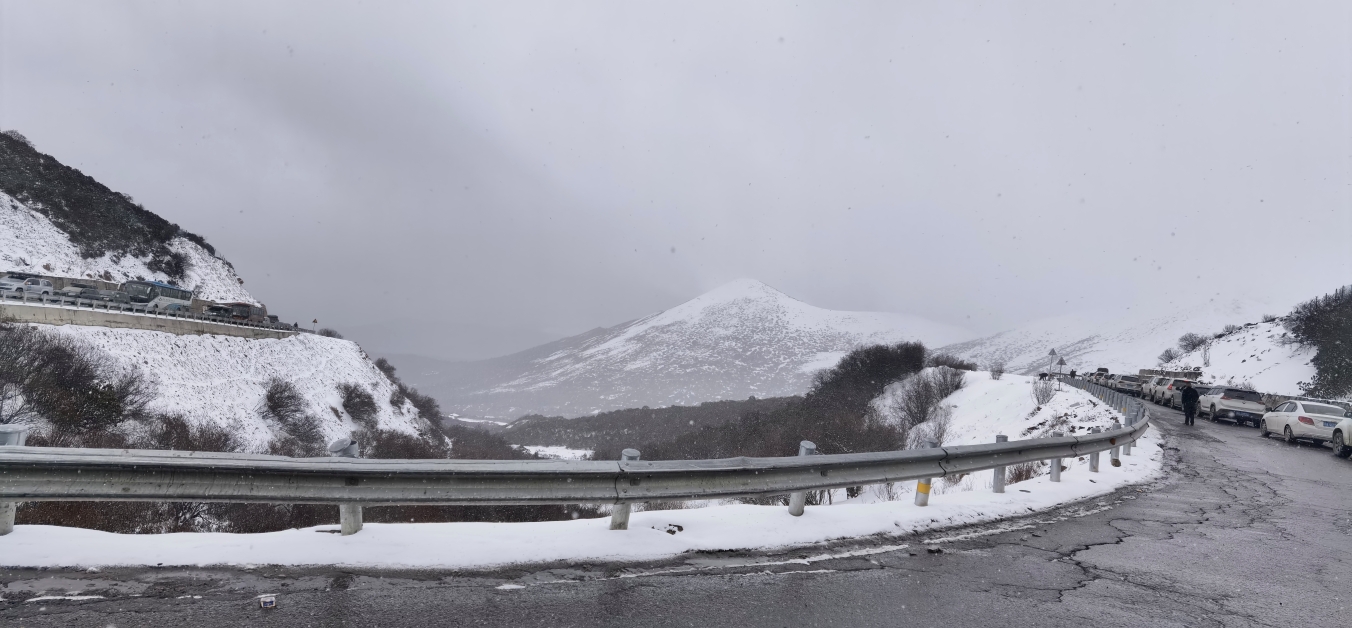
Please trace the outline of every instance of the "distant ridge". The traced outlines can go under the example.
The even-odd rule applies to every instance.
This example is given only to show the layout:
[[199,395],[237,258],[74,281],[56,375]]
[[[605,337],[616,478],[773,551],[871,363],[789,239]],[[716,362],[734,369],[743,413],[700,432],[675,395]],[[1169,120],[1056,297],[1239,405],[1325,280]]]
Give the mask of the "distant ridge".
[[791,395],[806,392],[815,371],[832,366],[847,350],[858,345],[916,340],[935,346],[971,337],[965,330],[921,318],[889,313],[832,311],[805,304],[759,281],[741,278],[667,310],[610,328],[600,328],[504,357],[469,363],[451,363],[400,356],[408,381],[439,400],[446,411],[478,417],[516,418],[526,414],[576,416],[629,407],[685,405],[714,400]]

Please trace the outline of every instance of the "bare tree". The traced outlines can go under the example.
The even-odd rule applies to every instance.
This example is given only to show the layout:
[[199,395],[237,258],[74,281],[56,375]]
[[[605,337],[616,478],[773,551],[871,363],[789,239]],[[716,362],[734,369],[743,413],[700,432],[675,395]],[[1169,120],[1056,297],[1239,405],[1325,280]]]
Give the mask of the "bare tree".
[[992,380],[1000,380],[1006,371],[1007,363],[1004,359],[997,359],[990,362],[988,369]]
[[1207,340],[1201,347],[1201,354],[1204,367],[1211,367],[1211,341]]
[[1182,355],[1175,349],[1171,347],[1166,349],[1156,358],[1161,366],[1180,357]]

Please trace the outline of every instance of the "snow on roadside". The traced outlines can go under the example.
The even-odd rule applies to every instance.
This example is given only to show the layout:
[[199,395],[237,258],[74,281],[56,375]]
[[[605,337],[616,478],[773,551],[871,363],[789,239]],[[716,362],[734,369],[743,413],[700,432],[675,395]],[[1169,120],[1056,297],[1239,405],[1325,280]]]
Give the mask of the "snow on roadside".
[[580,460],[587,459],[593,452],[593,450],[579,449],[573,449],[563,446],[520,446],[525,450],[530,453],[546,458],[568,460]]
[[[482,569],[529,563],[646,561],[664,559],[695,551],[776,549],[871,535],[902,536],[933,529],[995,521],[1106,494],[1124,486],[1146,482],[1160,470],[1162,453],[1153,430],[1146,433],[1131,456],[1122,457],[1122,467],[1111,467],[1105,457],[1100,474],[1089,473],[1086,459],[1067,459],[1061,483],[1051,483],[1046,475],[1009,485],[1003,495],[989,492],[990,472],[979,472],[954,486],[978,490],[944,490],[940,481],[928,507],[915,507],[908,498],[888,501],[851,500],[831,506],[810,506],[802,517],[791,517],[783,506],[717,505],[694,509],[633,512],[629,531],[610,531],[608,519],[521,523],[368,524],[362,532],[349,538],[327,533],[337,529],[333,525],[261,534],[189,533],[157,535],[126,535],[51,526],[19,526],[0,542],[0,565],[20,567],[76,567],[161,564],[165,566],[246,565],[339,565],[356,567]],[[1014,440],[1040,435],[1059,417],[1080,430],[1110,423],[1113,414],[1080,390],[1065,386],[1050,403],[1035,412],[1027,378],[1012,376],[993,382],[983,373],[969,373],[967,386],[947,400],[955,407],[948,445],[992,441],[997,430],[1003,430]],[[896,488],[908,491],[913,482]]]

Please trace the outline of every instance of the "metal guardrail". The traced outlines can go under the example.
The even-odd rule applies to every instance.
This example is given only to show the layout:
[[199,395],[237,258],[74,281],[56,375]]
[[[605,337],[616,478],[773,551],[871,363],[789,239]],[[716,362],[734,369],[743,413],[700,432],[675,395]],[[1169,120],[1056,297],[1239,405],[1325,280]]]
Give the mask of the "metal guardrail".
[[264,329],[297,333],[313,333],[313,331],[290,325],[237,320],[189,312],[148,308],[134,304],[125,304],[117,302],[78,298],[60,294],[40,295],[31,295],[30,293],[0,292],[0,306],[9,301],[16,301],[22,304],[52,306],[81,310],[101,311],[175,319],[199,321],[214,324]]
[[[807,455],[816,447],[805,440],[799,456],[681,461],[641,461],[632,449],[619,461],[561,461],[382,460],[345,457],[298,459],[265,455],[147,450],[76,449],[24,447],[16,437],[0,448],[0,535],[13,528],[13,502],[47,500],[302,503],[359,506],[342,509],[344,534],[360,530],[360,505],[461,504],[617,504],[611,528],[626,528],[630,503],[792,494],[791,514],[802,514],[802,492],[918,480],[917,503],[927,500],[931,479],[996,469],[995,492],[1003,492],[1004,467],[1028,462],[1053,461],[1052,481],[1059,481],[1061,458],[1090,455],[1092,471],[1098,471],[1098,453],[1111,450],[1115,467],[1120,447],[1129,455],[1131,445],[1149,426],[1143,405],[1133,408],[1127,407],[1127,425],[1101,432],[975,445],[855,454]],[[352,455],[356,444],[343,438],[330,449],[340,455]]]

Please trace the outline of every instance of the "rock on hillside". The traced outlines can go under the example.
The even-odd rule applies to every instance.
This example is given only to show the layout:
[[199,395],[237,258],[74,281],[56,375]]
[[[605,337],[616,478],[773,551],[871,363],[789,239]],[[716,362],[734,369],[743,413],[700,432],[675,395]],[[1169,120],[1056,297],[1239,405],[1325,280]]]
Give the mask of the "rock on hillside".
[[916,317],[888,313],[832,311],[808,305],[755,280],[737,280],[665,311],[611,328],[598,329],[505,357],[470,363],[415,363],[401,356],[405,379],[439,400],[445,410],[464,415],[513,418],[532,413],[573,416],[624,408],[694,404],[706,401],[801,394],[808,389],[814,372],[834,365],[849,349],[860,345],[920,339],[933,347],[969,336],[961,329]]

